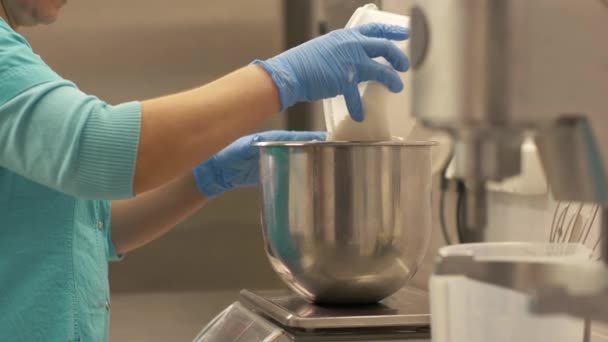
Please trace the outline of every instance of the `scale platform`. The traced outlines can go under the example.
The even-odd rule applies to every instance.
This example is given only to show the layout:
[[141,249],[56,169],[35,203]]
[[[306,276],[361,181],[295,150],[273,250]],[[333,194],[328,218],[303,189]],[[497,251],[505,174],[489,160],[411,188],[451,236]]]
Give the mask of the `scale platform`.
[[377,304],[360,306],[321,306],[312,304],[304,299],[286,290],[253,292],[248,290],[241,291],[240,302],[249,309],[275,321],[285,327],[306,330],[333,329],[362,328],[428,328],[430,324],[428,294],[420,290],[404,288],[394,295]]
[[297,342],[354,341],[369,342],[392,341],[423,342],[430,341],[430,319],[428,294],[424,291],[408,288],[404,288],[394,295],[377,304],[345,306],[323,306],[313,304],[287,290],[259,291],[242,290],[237,301],[218,316],[200,333],[194,342],[245,342]]

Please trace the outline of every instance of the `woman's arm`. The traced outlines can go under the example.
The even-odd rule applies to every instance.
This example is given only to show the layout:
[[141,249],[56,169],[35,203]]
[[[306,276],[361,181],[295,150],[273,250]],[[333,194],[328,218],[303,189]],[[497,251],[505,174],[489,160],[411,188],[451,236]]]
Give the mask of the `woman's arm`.
[[396,70],[406,71],[408,63],[406,57],[387,39],[406,39],[407,31],[401,27],[381,25],[367,25],[354,29],[337,31],[304,44],[267,61],[255,63],[201,88],[157,99],[113,106],[82,92],[72,83],[62,79],[34,54],[24,38],[0,24],[0,166],[41,184],[76,197],[99,199],[122,199],[154,189],[186,173],[201,161],[209,158],[229,142],[260,124],[267,117],[298,102],[318,100],[343,94],[354,117],[361,120],[363,116],[357,85],[362,81],[379,81],[395,92],[404,88],[394,69],[375,62],[372,58],[383,57],[390,61]]
[[136,249],[160,237],[201,208],[207,203],[207,199],[197,190],[193,173],[179,178],[159,188],[141,195],[129,200],[113,201],[111,205],[111,219],[112,241],[117,254],[124,254]]
[[280,107],[278,91],[269,75],[259,66],[249,66],[216,81],[193,91],[142,102],[142,125],[139,152],[137,159],[134,186],[136,194],[152,189],[191,169],[214,154],[234,140],[252,130],[272,114],[278,112]]
[[[250,66],[197,90],[143,103],[142,134],[135,178],[135,193],[141,192],[159,185],[171,179],[176,173],[194,165],[197,160],[205,160],[224,146],[257,125],[271,114],[302,101],[314,101],[343,94],[350,112],[355,120],[363,120],[364,115],[358,88],[359,83],[365,81],[377,81],[388,87],[391,91],[398,92],[403,89],[403,85],[395,70],[407,71],[409,64],[404,54],[387,39],[405,40],[409,32],[402,27],[372,24],[349,30],[339,30],[304,44],[267,61],[256,61],[257,66]],[[371,59],[382,56],[392,64],[392,69]],[[180,119],[173,121],[167,117],[168,112]],[[171,163],[161,163],[170,156],[174,158]]]
[[176,225],[202,207],[208,200],[236,187],[245,186],[253,186],[259,182],[259,149],[251,144],[256,142],[267,141],[296,141],[325,140],[326,136],[325,132],[306,132],[270,131],[243,137],[234,142],[210,159],[195,168],[193,172],[152,191],[145,193],[130,200],[116,201],[112,202],[111,219],[112,241],[118,254],[123,254],[140,247],[158,238],[168,232]]

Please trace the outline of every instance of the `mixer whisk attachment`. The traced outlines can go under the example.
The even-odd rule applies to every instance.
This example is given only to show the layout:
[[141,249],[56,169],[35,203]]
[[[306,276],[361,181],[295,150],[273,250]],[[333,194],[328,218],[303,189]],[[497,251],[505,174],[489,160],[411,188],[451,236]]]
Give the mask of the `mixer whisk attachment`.
[[571,243],[580,243],[592,249],[593,251],[591,258],[598,261],[600,257],[598,248],[601,240],[601,233],[599,229],[594,230],[594,225],[600,209],[599,205],[567,202],[558,202],[554,210],[549,237],[549,242],[558,244]]

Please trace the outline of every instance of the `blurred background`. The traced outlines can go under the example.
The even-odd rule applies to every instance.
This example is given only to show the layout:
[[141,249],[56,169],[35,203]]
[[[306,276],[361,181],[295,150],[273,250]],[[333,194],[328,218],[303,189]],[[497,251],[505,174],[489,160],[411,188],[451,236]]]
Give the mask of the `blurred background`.
[[[64,77],[73,81],[83,90],[113,104],[159,96],[205,84],[258,58],[265,59],[328,30],[343,27],[357,6],[374,1],[342,0],[171,0],[81,0],[68,2],[57,23],[50,26],[23,30],[34,49],[53,68]],[[241,288],[265,289],[282,287],[264,255],[259,217],[257,191],[253,189],[241,189],[225,195],[209,205],[168,235],[144,248],[129,254],[122,262],[111,265],[112,305],[111,341],[191,341],[208,321],[234,300]],[[277,115],[258,129],[324,129],[323,118],[318,105],[303,105],[294,109],[287,115]],[[406,13],[409,1],[393,0],[382,5]]]

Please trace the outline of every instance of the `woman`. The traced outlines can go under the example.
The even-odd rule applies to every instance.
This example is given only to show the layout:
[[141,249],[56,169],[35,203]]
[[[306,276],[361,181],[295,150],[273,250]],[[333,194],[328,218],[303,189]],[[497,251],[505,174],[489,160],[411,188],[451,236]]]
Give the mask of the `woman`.
[[[272,115],[302,101],[313,101],[344,94],[353,119],[362,120],[364,116],[356,84],[370,80],[380,82],[396,93],[404,88],[395,70],[407,71],[407,58],[389,41],[407,39],[407,29],[392,26],[370,25],[350,30],[339,30],[295,48],[267,61],[257,61],[205,86],[165,97],[113,106],[81,92],[74,84],[58,76],[33,52],[24,38],[14,31],[17,27],[53,23],[65,0],[0,0],[0,176],[0,341],[107,341],[109,311],[108,262],[161,236],[213,198],[237,186],[254,185],[257,181],[257,153],[250,143],[265,140],[301,140],[324,139],[322,132],[267,132],[244,137],[230,143]],[[374,62],[374,57],[385,57],[394,68]]]

